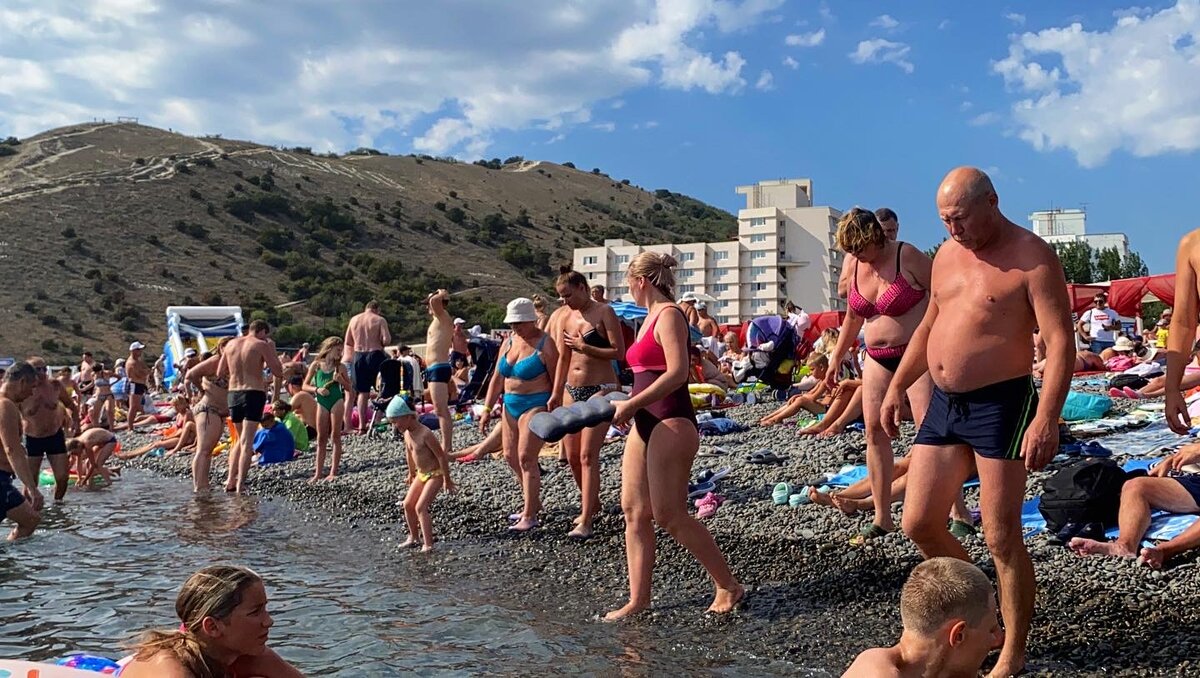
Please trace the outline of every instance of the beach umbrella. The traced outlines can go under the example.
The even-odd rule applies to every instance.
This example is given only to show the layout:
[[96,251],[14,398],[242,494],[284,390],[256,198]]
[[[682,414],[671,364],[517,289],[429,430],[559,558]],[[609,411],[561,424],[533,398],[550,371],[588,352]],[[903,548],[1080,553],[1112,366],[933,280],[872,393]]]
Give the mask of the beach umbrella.
[[610,305],[618,317],[627,320],[633,320],[645,318],[647,314],[647,309],[636,305],[630,302],[614,301]]

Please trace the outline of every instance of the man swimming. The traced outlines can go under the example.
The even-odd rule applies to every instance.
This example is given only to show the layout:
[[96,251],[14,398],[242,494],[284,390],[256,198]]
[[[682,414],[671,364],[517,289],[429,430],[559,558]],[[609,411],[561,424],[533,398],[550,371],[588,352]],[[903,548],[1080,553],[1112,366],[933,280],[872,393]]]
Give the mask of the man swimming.
[[[1042,469],[1058,451],[1058,419],[1069,385],[1075,355],[1064,272],[1055,252],[1039,236],[1007,219],[998,208],[998,197],[988,176],[978,169],[963,167],[950,171],[937,191],[937,207],[951,237],[939,249],[933,265],[930,302],[922,322],[913,335],[881,406],[880,419],[890,436],[898,435],[905,390],[928,370],[936,387],[912,450],[903,529],[927,558],[946,555],[969,561],[968,553],[947,529],[946,516],[975,462],[981,486],[981,510],[986,540],[998,574],[1002,615],[1007,629],[1006,641],[991,676],[1010,676],[1022,671],[1036,588],[1033,567],[1024,543],[1020,520],[1028,471]],[[1031,375],[1034,327],[1039,327],[1045,341],[1047,358],[1040,403]]]
[[922,678],[927,677],[952,678],[976,676],[989,651],[998,647],[1003,635],[997,622],[995,596],[988,578],[975,565],[952,558],[940,557],[925,561],[915,568],[902,589],[900,607],[903,631],[898,643],[892,647],[867,650],[859,655],[842,678]]
[[[38,479],[31,469],[26,451],[21,441],[21,418],[20,405],[31,396],[43,377],[30,363],[22,362],[9,367],[0,386],[0,448],[3,453],[0,457],[0,507],[6,518],[17,525],[7,537],[10,541],[29,536],[33,533],[40,521],[40,512],[44,499],[38,488]],[[24,487],[24,494],[14,488],[12,481],[19,477]]]
[[68,489],[69,471],[69,461],[66,443],[67,434],[63,427],[62,408],[70,412],[72,425],[70,435],[78,434],[79,412],[76,404],[58,380],[49,377],[45,359],[32,355],[26,362],[38,373],[37,383],[31,395],[20,404],[22,422],[25,434],[25,447],[28,457],[26,461],[34,477],[40,472],[43,457],[48,457],[55,479],[54,501],[62,502]]
[[253,441],[268,401],[264,372],[264,368],[277,377],[282,374],[283,368],[275,352],[274,343],[269,339],[270,327],[266,321],[254,320],[249,325],[248,334],[233,339],[222,349],[217,369],[217,378],[228,378],[228,393],[227,400],[231,419],[238,431],[238,442],[230,448],[229,469],[225,490],[229,492],[243,493],[246,476],[253,452]]
[[379,302],[372,300],[366,304],[364,311],[352,317],[349,322],[344,339],[347,350],[352,351],[352,368],[350,372],[356,396],[359,416],[358,433],[366,433],[368,429],[370,393],[376,382],[381,367],[387,357],[383,347],[392,340],[386,319],[379,313]]
[[426,371],[426,380],[439,422],[443,451],[448,458],[452,452],[453,421],[449,408],[449,386],[452,374],[452,369],[449,359],[452,329],[452,319],[447,310],[448,292],[444,289],[439,289],[428,297],[428,310],[431,320],[427,333],[425,360],[427,364]]

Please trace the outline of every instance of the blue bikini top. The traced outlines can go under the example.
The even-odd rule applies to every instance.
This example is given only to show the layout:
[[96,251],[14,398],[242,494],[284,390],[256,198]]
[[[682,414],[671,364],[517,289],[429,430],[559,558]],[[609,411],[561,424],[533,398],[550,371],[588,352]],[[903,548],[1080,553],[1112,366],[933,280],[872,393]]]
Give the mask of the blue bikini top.
[[507,348],[512,347],[512,340],[510,339],[504,355],[502,355],[497,367],[498,372],[505,378],[513,378],[523,381],[531,381],[548,372],[541,359],[541,352],[547,336],[543,335],[536,347],[534,353],[510,365],[507,359]]

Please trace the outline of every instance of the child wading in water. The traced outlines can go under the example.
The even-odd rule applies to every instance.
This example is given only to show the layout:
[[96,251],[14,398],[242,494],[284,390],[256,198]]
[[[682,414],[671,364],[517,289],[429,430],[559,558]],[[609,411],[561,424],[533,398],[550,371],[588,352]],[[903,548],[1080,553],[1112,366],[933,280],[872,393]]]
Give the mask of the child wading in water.
[[[429,508],[444,485],[448,492],[454,493],[457,489],[450,477],[448,461],[440,442],[431,431],[419,422],[417,417],[402,398],[398,396],[392,399],[386,410],[386,416],[396,429],[404,432],[409,487],[404,500],[404,509],[410,537],[400,546],[415,547],[420,541],[424,553],[433,549],[433,530]],[[420,527],[420,536],[418,536],[418,522]]]

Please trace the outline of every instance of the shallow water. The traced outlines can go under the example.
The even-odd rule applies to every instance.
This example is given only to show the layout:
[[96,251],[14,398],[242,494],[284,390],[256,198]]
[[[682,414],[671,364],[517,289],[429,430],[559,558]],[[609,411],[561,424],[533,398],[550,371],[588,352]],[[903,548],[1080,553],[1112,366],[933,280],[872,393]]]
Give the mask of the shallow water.
[[72,493],[67,504],[46,509],[40,532],[25,542],[0,547],[0,657],[46,661],[77,650],[117,658],[130,638],[146,627],[175,627],[174,598],[180,584],[197,568],[217,561],[249,565],[266,579],[274,620],[270,644],[308,675],[384,676],[412,673],[442,675],[555,673],[561,675],[773,675],[798,672],[793,664],[751,658],[714,662],[703,659],[703,640],[690,633],[679,637],[528,612],[492,604],[476,586],[431,577],[433,560],[416,554],[386,557],[378,534],[315,523],[283,502],[229,496],[193,497],[190,484],[126,469],[126,479],[106,491]]

